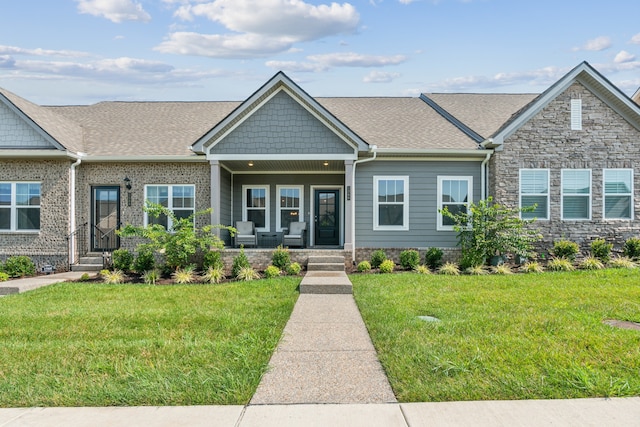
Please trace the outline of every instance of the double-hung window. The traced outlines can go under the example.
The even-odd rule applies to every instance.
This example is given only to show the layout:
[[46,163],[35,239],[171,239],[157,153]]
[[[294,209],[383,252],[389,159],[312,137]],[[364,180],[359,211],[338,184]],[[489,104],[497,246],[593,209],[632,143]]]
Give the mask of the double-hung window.
[[591,219],[591,170],[587,169],[562,169],[562,220],[587,220]]
[[409,215],[408,194],[409,176],[374,176],[374,213],[373,211],[374,222],[373,226],[374,230],[409,230]]
[[269,186],[243,186],[243,221],[253,221],[253,222],[257,231],[269,231]]
[[[169,209],[177,219],[187,218],[195,213],[195,185],[147,185],[145,188],[145,199],[152,203],[158,204]],[[145,213],[145,224],[159,224],[165,227],[169,231],[173,226],[172,219],[165,215],[161,215],[156,218]]]
[[40,230],[40,208],[41,184],[37,182],[0,182],[0,231],[10,231],[31,232]]
[[520,169],[520,209],[529,208],[535,206],[535,209],[525,212],[521,212],[521,219],[530,219],[549,220],[549,169]]
[[468,213],[470,204],[472,203],[472,196],[473,180],[471,176],[465,177],[458,177],[438,176],[437,185],[438,210],[437,221],[437,229],[442,231],[453,230],[454,221],[450,218],[441,214],[440,211],[446,207],[448,211],[455,215],[459,213]]
[[632,219],[633,215],[633,169],[604,169],[603,173],[604,185],[604,219]]
[[277,222],[276,226],[278,231],[282,231],[283,228],[289,228],[289,223],[302,221],[303,205],[303,186],[277,186],[278,200],[277,210],[278,208]]

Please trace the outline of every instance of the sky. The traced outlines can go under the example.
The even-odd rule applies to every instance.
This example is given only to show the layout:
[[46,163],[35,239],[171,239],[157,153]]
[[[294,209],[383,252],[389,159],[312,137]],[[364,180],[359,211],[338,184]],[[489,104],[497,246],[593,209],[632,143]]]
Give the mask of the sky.
[[40,105],[90,104],[102,101],[243,101],[280,70],[284,72],[312,96],[358,97],[365,96],[417,96],[424,92],[501,93],[540,93],[577,65],[586,60],[630,97],[640,86],[640,2],[636,0],[352,0],[341,2],[322,0],[2,0],[0,8],[0,86]]

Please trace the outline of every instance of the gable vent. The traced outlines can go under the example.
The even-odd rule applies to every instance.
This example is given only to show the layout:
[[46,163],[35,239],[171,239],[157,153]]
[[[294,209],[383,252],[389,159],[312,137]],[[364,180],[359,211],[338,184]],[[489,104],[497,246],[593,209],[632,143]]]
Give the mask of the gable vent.
[[582,130],[582,104],[581,99],[571,99],[571,130]]

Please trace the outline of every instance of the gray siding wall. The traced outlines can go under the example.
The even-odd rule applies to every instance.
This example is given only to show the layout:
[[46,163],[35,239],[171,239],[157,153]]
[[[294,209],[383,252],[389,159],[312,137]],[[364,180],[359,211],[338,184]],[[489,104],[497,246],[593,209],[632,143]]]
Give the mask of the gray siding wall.
[[[221,224],[226,226],[233,225],[232,212],[232,176],[225,168],[221,168],[220,174],[221,174],[220,178],[221,186],[220,190],[221,198],[221,207],[220,218]],[[220,235],[226,245],[231,245],[231,239],[229,233],[223,230]]]
[[[473,202],[480,200],[481,175],[480,170],[481,161],[374,161],[357,166],[355,199],[356,203],[356,239],[355,244],[357,248],[420,248],[431,247],[452,248],[457,245],[456,233],[451,231],[437,231],[437,176],[473,176]],[[374,193],[373,176],[409,176],[409,229],[405,231],[385,231],[373,230],[373,199]]]
[[53,148],[51,144],[47,141],[35,130],[20,117],[16,114],[8,107],[4,103],[0,103],[0,148]]
[[271,99],[242,123],[220,142],[210,150],[211,154],[283,154],[287,153],[298,154],[302,152],[312,154],[340,153],[345,154],[353,153],[353,149],[287,94],[280,92]]
[[[584,252],[588,251],[590,242],[595,238],[602,237],[616,244],[616,250],[620,248],[626,238],[640,235],[640,131],[631,125],[581,84],[576,82],[506,140],[503,151],[496,152],[490,163],[490,192],[498,202],[516,208],[519,203],[519,169],[524,168],[544,168],[550,171],[550,221],[538,221],[533,225],[543,233],[542,249],[547,250],[552,247],[554,241],[564,237],[580,243]],[[604,168],[632,168],[634,172],[634,220],[603,220],[603,172]],[[592,199],[591,220],[561,220],[561,171],[563,169],[592,169]],[[582,98],[583,130],[570,130],[570,101],[572,97]]]

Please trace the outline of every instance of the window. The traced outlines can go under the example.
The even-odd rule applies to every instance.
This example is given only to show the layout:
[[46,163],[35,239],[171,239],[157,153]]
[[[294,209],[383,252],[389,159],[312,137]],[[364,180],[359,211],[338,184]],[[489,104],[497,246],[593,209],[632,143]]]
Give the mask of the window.
[[278,231],[282,231],[283,228],[289,228],[289,223],[302,221],[303,209],[303,187],[299,186],[295,186],[281,187],[277,187],[278,197],[278,213],[276,226]]
[[567,220],[586,220],[591,219],[591,170],[581,169],[562,169],[562,219]]
[[582,130],[582,104],[581,99],[571,99],[571,130]]
[[633,169],[604,169],[604,219],[632,219],[633,215]]
[[[442,210],[446,207],[453,215],[461,212],[467,213],[472,200],[472,177],[450,177],[438,176],[438,183],[437,193],[438,201],[438,211]],[[454,221],[438,212],[437,230],[453,230]]]
[[408,182],[409,178],[406,176],[374,176],[374,230],[409,230],[408,203]]
[[545,220],[549,219],[549,169],[520,169],[520,207],[521,209],[537,205],[533,211],[521,213],[521,219],[532,219],[536,218]]
[[[146,193],[145,199],[152,203],[156,203],[168,208],[178,219],[183,218],[187,218],[195,213],[195,185],[148,185],[144,188]],[[145,212],[145,224],[158,224],[162,225],[167,229],[171,229],[173,225],[170,219],[165,215],[161,215],[157,218],[149,217]]]
[[40,207],[41,187],[41,183],[25,182],[0,182],[0,231],[40,231]]
[[269,202],[269,190],[267,186],[243,186],[243,221],[253,221],[257,231],[269,231],[269,212],[268,208]]

